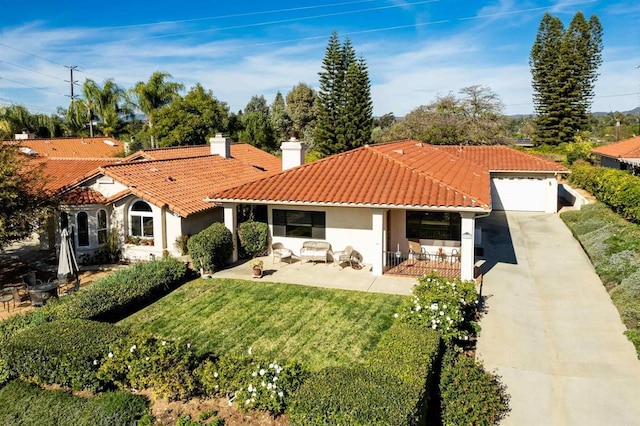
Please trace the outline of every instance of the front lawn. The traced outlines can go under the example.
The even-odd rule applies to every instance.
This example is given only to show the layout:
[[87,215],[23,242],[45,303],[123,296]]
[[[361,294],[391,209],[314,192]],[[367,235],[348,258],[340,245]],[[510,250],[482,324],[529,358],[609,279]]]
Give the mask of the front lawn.
[[354,361],[362,361],[390,326],[400,303],[405,297],[399,296],[317,288],[296,285],[225,279],[199,279],[188,283],[147,308],[125,319],[120,323],[139,331],[145,331],[167,339],[183,339],[192,343],[199,353],[211,352],[221,354],[232,350],[247,351],[249,347],[256,353],[282,358],[292,357],[304,362],[313,370],[335,365],[348,365]]

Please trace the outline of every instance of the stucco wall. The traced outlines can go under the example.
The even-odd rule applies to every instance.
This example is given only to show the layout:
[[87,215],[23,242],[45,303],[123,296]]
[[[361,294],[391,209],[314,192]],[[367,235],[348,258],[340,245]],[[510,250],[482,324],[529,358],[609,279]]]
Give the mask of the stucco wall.
[[[346,246],[350,245],[357,251],[362,254],[364,263],[371,263],[375,253],[377,240],[372,231],[372,210],[368,208],[351,208],[299,206],[270,206],[268,211],[271,236],[273,235],[272,214],[272,209],[288,210],[321,211],[326,212],[326,235],[324,240],[330,243],[333,251],[343,250]],[[274,237],[272,242],[280,242],[286,247],[292,250],[294,254],[299,255],[303,242],[314,240],[310,238]]]

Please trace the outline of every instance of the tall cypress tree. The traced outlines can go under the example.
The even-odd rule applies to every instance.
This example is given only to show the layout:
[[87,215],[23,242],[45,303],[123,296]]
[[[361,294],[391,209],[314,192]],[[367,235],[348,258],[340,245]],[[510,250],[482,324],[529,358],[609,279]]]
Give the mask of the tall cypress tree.
[[369,79],[364,58],[356,60],[354,48],[348,38],[342,46],[335,31],[330,38],[322,65],[323,71],[319,73],[320,77],[320,88],[317,99],[317,118],[315,140],[318,151],[324,156],[349,150],[368,142],[371,136],[372,114]]
[[578,131],[585,129],[588,124],[587,115],[593,96],[593,90],[597,76],[597,70],[601,62],[602,40],[602,30],[598,18],[594,14],[588,23],[579,11],[574,17],[568,30],[565,29],[560,19],[547,13],[543,16],[530,56],[530,62],[534,94],[533,99],[537,115],[535,120],[536,128],[535,140],[537,144],[558,144],[564,142],[571,142]]

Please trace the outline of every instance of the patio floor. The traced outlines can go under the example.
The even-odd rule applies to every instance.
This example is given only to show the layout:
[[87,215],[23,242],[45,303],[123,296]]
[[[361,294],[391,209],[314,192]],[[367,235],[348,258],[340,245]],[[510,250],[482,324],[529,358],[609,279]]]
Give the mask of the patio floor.
[[[295,257],[290,265],[287,261],[273,263],[271,256],[259,258],[264,261],[263,277],[253,279],[258,281],[286,283],[320,287],[328,288],[403,295],[410,295],[412,287],[417,282],[415,277],[385,275],[381,276],[374,276],[371,272],[371,265],[366,265],[360,270],[353,269],[345,263],[341,266],[336,266],[332,263],[312,262],[302,262]],[[230,267],[214,273],[212,278],[252,279],[252,270],[247,261],[242,261]]]
[[442,277],[453,278],[460,278],[460,262],[451,262],[443,260],[417,260],[407,259],[385,271],[385,274],[390,275],[397,275],[418,277],[433,272]]

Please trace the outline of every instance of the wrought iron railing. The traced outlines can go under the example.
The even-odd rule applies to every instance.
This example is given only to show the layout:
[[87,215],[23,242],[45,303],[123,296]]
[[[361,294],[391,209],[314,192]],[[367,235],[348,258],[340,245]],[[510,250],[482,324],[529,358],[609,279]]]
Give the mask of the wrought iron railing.
[[452,255],[444,253],[433,254],[395,251],[384,252],[384,266],[383,270],[385,274],[394,275],[402,275],[419,277],[433,272],[441,276],[459,278],[460,276],[460,257],[456,252]]

